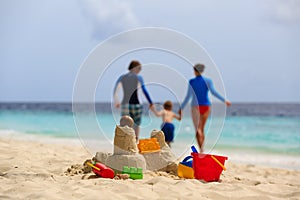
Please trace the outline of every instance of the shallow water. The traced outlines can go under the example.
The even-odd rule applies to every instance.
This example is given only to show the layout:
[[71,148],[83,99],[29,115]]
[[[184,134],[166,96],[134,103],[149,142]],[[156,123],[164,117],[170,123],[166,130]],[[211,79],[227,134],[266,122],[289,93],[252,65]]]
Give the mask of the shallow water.
[[[235,111],[233,115],[226,116],[224,123],[220,119],[221,132],[218,128],[211,125],[211,121],[216,119],[210,119],[206,128],[206,152],[216,152],[222,154],[230,154],[234,159],[247,162],[247,160],[266,162],[266,156],[259,157],[258,155],[272,155],[277,166],[281,164],[280,159],[288,159],[290,163],[296,158],[300,158],[300,118],[299,114],[287,115],[282,110],[280,116],[272,110],[268,114],[262,115],[248,115],[241,115],[237,116]],[[6,103],[6,107],[1,104],[0,115],[0,128],[1,132],[7,130],[14,131],[19,133],[35,135],[44,135],[61,138],[80,138],[83,145],[91,149],[103,145],[112,144],[115,126],[120,118],[118,113],[111,114],[100,110],[97,111],[96,118],[93,114],[87,113],[76,114],[80,120],[75,125],[73,113],[63,104],[48,106],[44,104],[40,104],[35,107],[34,104],[22,106],[15,106]],[[185,115],[182,121],[174,121],[175,127],[175,138],[172,147],[173,151],[179,156],[189,155],[190,146],[195,144],[194,132],[191,120],[189,115]],[[148,138],[152,129],[160,129],[161,119],[150,114],[143,116],[140,138]],[[240,106],[237,108],[233,107],[230,112],[234,110],[245,110],[245,108],[249,109],[249,105],[245,104],[244,108]],[[257,106],[251,104],[252,108]],[[104,105],[103,109],[108,109]],[[283,108],[288,110],[284,105]]]

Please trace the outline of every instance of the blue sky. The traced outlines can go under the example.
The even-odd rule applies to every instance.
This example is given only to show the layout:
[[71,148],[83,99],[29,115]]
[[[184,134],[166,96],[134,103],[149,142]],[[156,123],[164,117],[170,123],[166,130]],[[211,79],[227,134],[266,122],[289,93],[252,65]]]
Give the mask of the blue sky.
[[[300,102],[299,84],[300,64],[300,1],[294,0],[231,0],[225,1],[209,0],[201,1],[195,0],[180,2],[167,0],[163,1],[113,0],[108,1],[100,0],[77,1],[73,0],[52,0],[47,1],[29,0],[25,1],[7,0],[0,0],[0,101],[71,101],[74,81],[80,66],[86,57],[95,46],[113,34],[134,28],[152,26],[173,29],[187,35],[195,40],[205,48],[220,70],[225,85],[227,97],[234,102]],[[124,71],[114,72],[119,73],[125,72],[130,58],[124,60]],[[150,59],[141,58],[141,62],[151,62]],[[98,97],[100,101],[110,100]],[[111,93],[107,90],[99,92]]]

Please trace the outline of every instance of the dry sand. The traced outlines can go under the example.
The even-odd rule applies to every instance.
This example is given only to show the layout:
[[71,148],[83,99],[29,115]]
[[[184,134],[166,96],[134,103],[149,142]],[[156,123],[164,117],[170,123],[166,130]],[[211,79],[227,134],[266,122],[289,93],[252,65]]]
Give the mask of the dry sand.
[[91,157],[86,150],[78,145],[69,145],[43,143],[40,141],[28,141],[5,138],[1,137],[0,142],[0,199],[257,199],[300,199],[300,171],[280,169],[250,165],[235,164],[230,162],[230,160],[226,163],[227,171],[223,172],[220,182],[204,183],[194,179],[186,180],[163,173],[146,173],[143,180],[117,180],[98,178],[86,179],[93,174],[84,175],[80,174],[72,176],[68,176],[64,173],[71,165],[80,164]]

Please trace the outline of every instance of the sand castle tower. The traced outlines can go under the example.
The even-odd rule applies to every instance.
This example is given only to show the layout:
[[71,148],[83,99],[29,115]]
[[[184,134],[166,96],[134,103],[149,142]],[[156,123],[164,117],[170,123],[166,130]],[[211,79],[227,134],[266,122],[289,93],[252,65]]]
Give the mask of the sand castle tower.
[[114,150],[113,154],[109,154],[100,152],[97,153],[95,157],[97,161],[101,162],[114,169],[122,172],[123,166],[141,168],[146,171],[146,162],[143,156],[138,153],[138,148],[136,142],[136,138],[133,126],[134,123],[131,117],[127,116],[123,116],[120,121],[120,125],[117,125],[115,129],[114,146]]
[[132,118],[128,116],[123,116],[120,121],[120,125],[117,125],[115,129],[114,146],[114,155],[133,155],[139,152],[136,144],[136,137],[135,132],[133,128],[133,125],[134,123]]

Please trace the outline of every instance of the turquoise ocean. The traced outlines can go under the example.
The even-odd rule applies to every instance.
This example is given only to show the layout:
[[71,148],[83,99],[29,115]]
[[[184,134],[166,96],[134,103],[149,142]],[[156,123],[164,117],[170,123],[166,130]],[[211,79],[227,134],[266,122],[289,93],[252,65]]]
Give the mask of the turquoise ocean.
[[[250,164],[257,164],[295,169],[300,170],[300,104],[238,103],[227,109],[227,114],[222,124],[221,131],[215,131],[213,127],[209,126],[209,121],[206,131],[206,138],[208,142],[206,149],[209,153],[213,153],[228,156],[230,160]],[[111,109],[111,104],[99,103],[95,106],[96,113],[83,112],[78,114],[80,120],[74,121],[74,116],[71,103],[0,103],[0,135],[5,136],[24,138],[37,138],[47,140],[52,137],[53,141],[61,139],[66,142],[69,140],[78,140],[91,152],[102,150],[112,151],[112,147],[115,127],[120,118],[118,110]],[[174,120],[175,128],[175,138],[172,146],[172,150],[179,158],[189,154],[190,146],[196,144],[192,122],[189,114],[185,114],[181,122]],[[146,109],[142,121],[140,138],[148,138],[153,129],[160,129],[161,119],[156,117]]]

